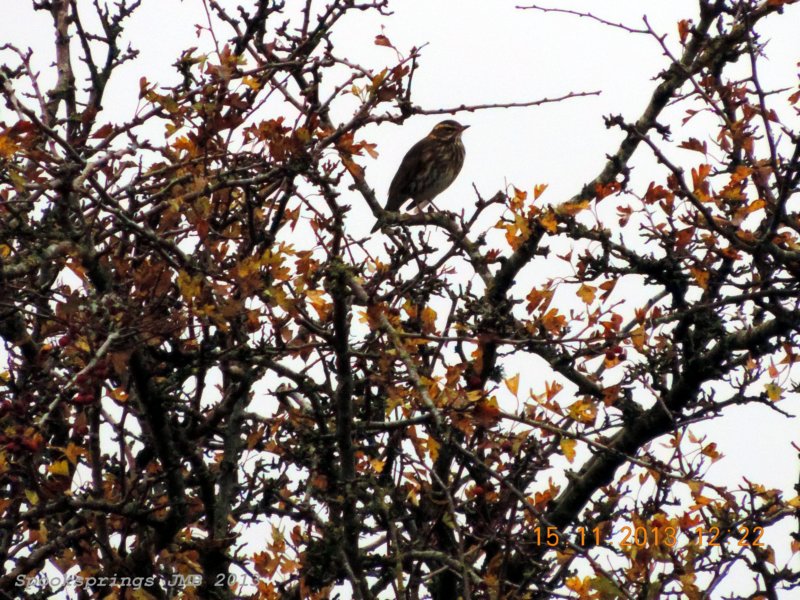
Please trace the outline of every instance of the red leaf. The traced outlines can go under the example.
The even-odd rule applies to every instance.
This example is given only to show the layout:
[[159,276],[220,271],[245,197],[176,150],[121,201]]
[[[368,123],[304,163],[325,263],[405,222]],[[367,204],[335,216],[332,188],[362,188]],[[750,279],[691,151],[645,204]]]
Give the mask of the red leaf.
[[98,139],[106,138],[113,130],[113,126],[107,123],[98,129],[91,137]]

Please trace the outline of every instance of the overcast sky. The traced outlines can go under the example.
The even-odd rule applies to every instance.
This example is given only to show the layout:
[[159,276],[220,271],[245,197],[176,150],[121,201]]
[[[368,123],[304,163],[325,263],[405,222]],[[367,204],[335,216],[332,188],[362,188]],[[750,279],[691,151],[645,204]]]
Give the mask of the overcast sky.
[[[474,202],[473,184],[486,197],[511,184],[527,190],[540,183],[550,184],[544,200],[555,203],[568,199],[597,174],[621,135],[605,128],[602,117],[618,113],[632,121],[643,111],[654,86],[653,78],[668,64],[655,40],[651,36],[631,34],[572,16],[517,9],[525,0],[400,0],[393,4],[395,15],[358,14],[334,34],[339,54],[376,70],[395,61],[393,50],[373,45],[374,36],[383,32],[401,52],[427,43],[414,82],[414,102],[427,108],[532,100],[584,91],[602,91],[600,95],[532,108],[482,111],[454,117],[471,127],[463,136],[467,151],[465,166],[457,182],[436,201],[440,206],[453,209]],[[136,108],[139,78],[145,76],[150,82],[176,83],[176,74],[170,66],[188,46],[203,46],[208,40],[197,40],[193,24],[207,21],[200,0],[146,0],[128,24],[128,38],[141,53],[111,85],[103,119],[114,122],[128,120]],[[796,454],[789,454],[788,441],[797,440],[797,426],[761,407],[732,410],[727,417],[696,427],[697,432],[710,431],[727,458],[714,466],[708,476],[721,483],[736,484],[743,476],[789,491],[797,478]],[[667,42],[677,53],[677,21],[697,17],[697,0],[551,0],[547,5],[593,12],[602,18],[640,28],[644,13],[655,31],[668,35]],[[388,124],[365,131],[381,155],[375,160],[363,158],[369,181],[382,199],[405,151],[443,117],[416,117],[401,127]],[[771,40],[761,79],[765,87],[793,85],[800,56],[800,6],[791,6],[786,18],[770,19],[762,33]],[[0,40],[36,49],[38,68],[45,69],[52,60],[53,35],[48,14],[32,12],[28,0],[3,0]],[[634,161],[634,182],[646,182],[660,176],[651,159],[642,151]],[[363,202],[353,195],[352,227],[363,227],[365,235],[375,220]],[[524,372],[521,389],[541,386],[535,369]],[[534,282],[548,272],[549,266],[541,263],[524,275]],[[667,112],[677,139],[683,138],[676,112]],[[785,400],[781,407],[797,413],[797,398]],[[0,107],[1,120],[13,120],[4,107]],[[753,422],[763,434],[753,436]],[[775,456],[786,456],[786,462],[775,461]]]

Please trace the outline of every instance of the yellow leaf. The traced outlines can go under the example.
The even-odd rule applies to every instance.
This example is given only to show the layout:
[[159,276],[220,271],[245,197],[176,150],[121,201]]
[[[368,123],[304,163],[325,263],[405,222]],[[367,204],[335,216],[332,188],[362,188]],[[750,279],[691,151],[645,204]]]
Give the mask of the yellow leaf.
[[11,250],[12,250],[10,246],[6,244],[0,244],[0,258],[6,258],[11,255]]
[[585,424],[593,424],[597,414],[597,407],[590,401],[583,399],[572,404],[568,409],[568,413],[571,418]]
[[518,374],[514,376],[504,380],[505,384],[511,393],[517,396],[520,376]]
[[64,451],[64,454],[69,461],[74,465],[77,464],[78,457],[81,455],[86,455],[86,450],[70,441]]
[[548,184],[538,184],[534,186],[534,200],[538,199],[548,187]]
[[26,489],[24,492],[29,503],[33,506],[38,505],[39,501],[39,497],[35,491]]
[[566,202],[560,205],[556,209],[556,213],[559,215],[574,216],[589,207],[590,203],[588,199],[575,202]]
[[783,391],[781,387],[774,383],[770,383],[765,385],[765,389],[768,397],[771,401],[775,402],[781,399]]
[[576,453],[575,449],[576,445],[576,439],[562,438],[560,442],[560,447],[562,452],[569,462],[572,463],[575,457]]
[[546,230],[551,233],[556,233],[557,229],[557,219],[555,213],[551,210],[549,210],[540,217],[539,221],[542,226]]
[[423,332],[427,333],[431,333],[435,332],[435,329],[437,314],[432,308],[426,306],[423,310],[421,317],[423,325]]
[[583,302],[587,304],[591,304],[595,299],[595,295],[597,288],[593,286],[585,284],[582,284],[575,294],[580,297]]
[[187,302],[191,302],[195,298],[200,295],[202,275],[191,276],[185,271],[181,270],[178,274],[177,279],[177,283],[182,295]]
[[9,158],[13,156],[18,150],[18,146],[12,139],[5,135],[0,135],[0,157],[5,158]]
[[246,76],[242,79],[242,83],[246,85],[252,89],[252,90],[257,91],[262,87],[258,80],[250,76]]
[[591,590],[591,580],[588,576],[581,579],[577,576],[566,578],[565,581],[567,588],[579,594],[580,599],[587,598]]
[[125,403],[128,398],[128,394],[122,387],[117,387],[110,391],[109,395],[112,399],[116,400],[121,403]]
[[636,349],[641,352],[644,348],[646,340],[646,333],[644,328],[640,323],[631,333],[631,342]]
[[69,470],[69,462],[66,460],[60,460],[48,466],[47,470],[54,475],[68,477],[70,473]]
[[385,461],[375,458],[374,458],[369,461],[374,471],[378,473],[382,473],[385,465]]
[[440,444],[434,438],[429,436],[427,439],[427,444],[428,450],[432,460],[435,461],[438,459]]
[[690,267],[690,271],[692,275],[695,279],[698,284],[701,288],[706,289],[708,284],[709,276],[708,272],[698,268],[694,267]]

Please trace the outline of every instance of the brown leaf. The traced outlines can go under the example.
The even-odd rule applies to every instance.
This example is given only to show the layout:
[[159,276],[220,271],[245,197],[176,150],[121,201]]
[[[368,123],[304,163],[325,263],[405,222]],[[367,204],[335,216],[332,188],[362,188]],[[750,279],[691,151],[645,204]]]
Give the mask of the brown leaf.
[[679,147],[682,148],[699,152],[706,154],[707,152],[707,145],[705,142],[701,143],[698,139],[692,137],[685,141],[680,144]]
[[90,137],[98,139],[106,138],[114,129],[112,125],[107,123],[102,126],[94,133]]

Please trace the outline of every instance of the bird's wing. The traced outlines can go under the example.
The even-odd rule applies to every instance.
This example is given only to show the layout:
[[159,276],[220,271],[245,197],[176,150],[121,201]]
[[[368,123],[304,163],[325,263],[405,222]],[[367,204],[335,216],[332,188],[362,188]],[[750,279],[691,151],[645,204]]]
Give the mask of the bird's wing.
[[409,177],[419,169],[420,160],[423,153],[419,149],[425,140],[423,139],[416,143],[405,155],[390,185],[387,202],[385,209],[389,211],[397,211],[410,197],[408,189]]

